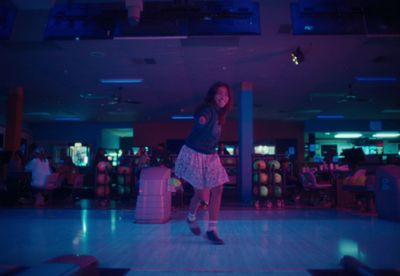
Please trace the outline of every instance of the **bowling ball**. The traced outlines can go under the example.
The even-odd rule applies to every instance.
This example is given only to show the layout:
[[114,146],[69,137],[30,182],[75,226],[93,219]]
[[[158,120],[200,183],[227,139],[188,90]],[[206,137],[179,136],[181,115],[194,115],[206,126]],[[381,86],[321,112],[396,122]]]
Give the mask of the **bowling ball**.
[[120,185],[118,187],[118,193],[121,195],[125,193],[125,187]]
[[256,160],[255,162],[254,160],[253,167],[254,169],[258,170],[262,170],[266,169],[267,166],[265,161],[263,160]]
[[274,181],[276,184],[280,184],[282,181],[282,177],[279,173],[275,173],[274,176]]
[[99,197],[105,197],[109,196],[110,192],[110,190],[108,186],[106,185],[101,185],[96,188],[96,195]]
[[236,163],[236,162],[235,158],[227,158],[226,161],[227,164],[231,165]]
[[125,177],[122,175],[118,175],[117,178],[117,184],[120,185],[124,185],[125,183]]
[[253,163],[253,169],[256,170],[258,169],[258,160],[255,160]]
[[180,187],[182,184],[181,180],[175,177],[171,177],[169,181],[170,185],[171,185],[175,187]]
[[268,190],[267,186],[262,185],[261,187],[260,185],[260,196],[265,197],[269,196],[268,195]]
[[100,172],[104,172],[110,169],[111,167],[110,163],[103,161],[102,161],[98,163],[97,166],[97,170]]
[[275,186],[275,195],[278,199],[279,198],[282,196],[282,188],[279,186]]
[[117,170],[117,173],[120,174],[130,174],[131,172],[131,168],[123,166],[119,166]]
[[97,177],[97,184],[100,185],[104,185],[109,183],[109,176],[106,174],[98,174]]
[[280,164],[279,161],[276,160],[272,160],[269,162],[269,166],[274,169],[277,170],[280,168]]
[[258,183],[259,179],[259,175],[256,173],[254,174],[253,175],[253,181],[254,183]]
[[261,172],[259,175],[259,179],[260,183],[265,184],[267,184],[268,180],[268,175],[265,173]]

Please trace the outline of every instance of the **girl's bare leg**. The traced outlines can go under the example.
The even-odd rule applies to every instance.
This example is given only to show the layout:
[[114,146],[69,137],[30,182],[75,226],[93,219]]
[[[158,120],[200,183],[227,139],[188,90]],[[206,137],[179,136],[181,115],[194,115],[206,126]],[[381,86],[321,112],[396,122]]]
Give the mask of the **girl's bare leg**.
[[211,189],[211,195],[209,207],[209,223],[206,235],[209,241],[215,244],[224,244],[224,241],[218,237],[217,230],[217,226],[218,218],[221,202],[222,193],[223,189],[223,185],[221,185]]

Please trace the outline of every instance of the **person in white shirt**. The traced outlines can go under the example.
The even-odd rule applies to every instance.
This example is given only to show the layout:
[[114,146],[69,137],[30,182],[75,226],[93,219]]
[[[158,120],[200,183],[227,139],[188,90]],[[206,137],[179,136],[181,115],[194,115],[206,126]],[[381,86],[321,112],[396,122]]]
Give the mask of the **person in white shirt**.
[[49,163],[45,156],[44,150],[41,148],[36,148],[34,154],[34,158],[25,165],[25,170],[32,172],[31,185],[32,192],[35,197],[35,206],[44,206],[44,200],[42,192],[45,188],[46,182],[47,177],[51,174]]

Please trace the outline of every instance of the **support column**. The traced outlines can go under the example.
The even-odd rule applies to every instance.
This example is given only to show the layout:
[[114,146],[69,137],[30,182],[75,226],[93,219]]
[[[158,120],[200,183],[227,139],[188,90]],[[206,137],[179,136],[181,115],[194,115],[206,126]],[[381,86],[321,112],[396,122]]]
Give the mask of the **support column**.
[[240,191],[241,201],[245,203],[251,203],[252,199],[252,165],[253,143],[253,87],[252,83],[248,82],[241,82],[241,90],[239,96],[239,154],[240,166],[239,170],[240,178]]
[[23,110],[23,87],[17,87],[14,91],[10,92],[8,100],[7,109],[6,125],[5,136],[5,150],[10,151],[15,151],[19,149],[20,145],[22,128]]

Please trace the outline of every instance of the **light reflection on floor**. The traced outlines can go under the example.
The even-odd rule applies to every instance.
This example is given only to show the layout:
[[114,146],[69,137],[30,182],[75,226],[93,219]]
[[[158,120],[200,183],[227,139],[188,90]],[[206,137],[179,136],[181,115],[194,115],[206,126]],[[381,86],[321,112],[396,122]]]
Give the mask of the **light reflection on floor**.
[[[246,208],[222,210],[219,225],[220,236],[227,242],[224,246],[211,245],[201,237],[197,237],[190,234],[184,221],[185,211],[175,209],[171,220],[164,224],[134,224],[134,211],[125,209],[103,209],[99,210],[75,209],[0,209],[0,226],[1,243],[0,264],[31,266],[39,264],[53,257],[68,254],[93,255],[98,259],[101,267],[116,268],[129,268],[133,270],[214,271],[260,272],[273,270],[292,271],[310,269],[340,269],[339,261],[345,255],[354,256],[376,270],[400,267],[400,223],[383,220],[375,217],[361,216],[333,210],[257,210]],[[207,216],[204,211],[199,217],[204,220]]]

